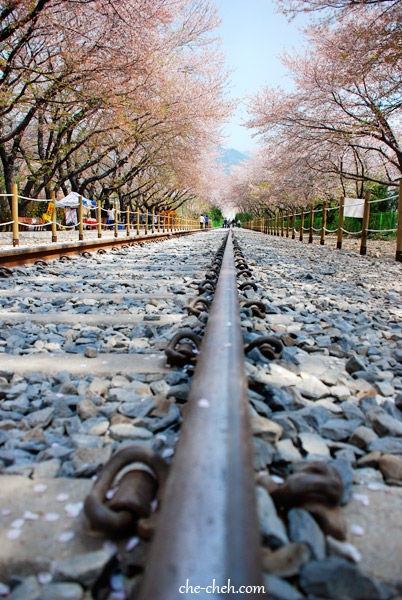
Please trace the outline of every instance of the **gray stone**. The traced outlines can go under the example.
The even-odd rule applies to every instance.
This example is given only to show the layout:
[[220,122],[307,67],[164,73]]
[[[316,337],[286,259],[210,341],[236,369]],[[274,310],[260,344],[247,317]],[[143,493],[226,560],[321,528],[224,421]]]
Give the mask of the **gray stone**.
[[342,558],[331,557],[321,561],[312,561],[301,568],[300,585],[304,591],[308,594],[330,600],[389,600],[392,594],[380,582],[365,575],[355,566]]
[[51,422],[53,418],[55,412],[53,407],[49,407],[33,412],[25,418],[26,419],[30,427],[34,428],[40,426],[38,427],[46,428]]
[[266,468],[266,466],[271,464],[274,456],[275,451],[273,445],[257,437],[253,437],[253,446],[254,450],[253,454],[254,468],[257,471],[261,470]]
[[282,579],[273,575],[264,574],[263,579],[265,590],[267,597],[271,600],[303,600],[304,596],[291,585],[287,582]]
[[40,596],[41,600],[82,600],[84,596],[84,591],[80,584],[74,583],[50,583],[42,587]]
[[380,436],[386,436],[397,437],[402,436],[402,422],[388,414],[379,409],[374,408],[369,411],[368,418],[372,425],[375,432]]
[[126,416],[131,417],[143,418],[149,415],[156,406],[154,401],[151,396],[143,399],[139,399],[135,401],[131,401],[123,403],[122,405],[118,407],[118,412]]
[[61,464],[60,460],[56,459],[46,460],[35,465],[33,471],[33,479],[37,479],[54,478],[58,476],[60,469]]
[[264,488],[257,486],[256,490],[257,498],[257,507],[261,533],[267,544],[272,548],[276,548],[289,543],[285,527],[283,523],[278,516],[276,510],[274,503],[268,493]]
[[96,405],[88,398],[85,398],[79,402],[77,406],[77,411],[81,419],[84,420],[95,417],[97,415],[98,409]]
[[365,364],[360,359],[358,356],[351,356],[345,365],[345,370],[350,374],[352,374],[356,372],[365,371],[366,369]]
[[383,381],[376,381],[375,386],[378,391],[382,396],[386,397],[393,396],[395,390],[394,389],[393,384],[392,386],[389,382]]
[[103,567],[111,557],[114,551],[105,549],[78,555],[63,561],[56,561],[52,564],[53,582],[77,582],[86,587],[90,587],[95,581],[101,572]]
[[349,443],[357,447],[362,449],[366,449],[369,445],[372,442],[378,438],[377,434],[371,429],[367,427],[363,426],[359,426],[353,433],[349,440]]
[[308,562],[311,558],[311,551],[304,543],[292,543],[291,544],[285,545],[273,551],[267,548],[262,547],[262,567],[264,572],[286,578],[294,576],[299,574],[302,565]]
[[322,438],[318,434],[305,432],[307,433],[300,433],[299,438],[303,449],[306,453],[308,455],[324,457],[328,457],[330,456],[328,447]]
[[332,418],[325,422],[320,429],[320,433],[324,436],[329,438],[335,441],[344,441],[348,439],[352,434],[356,428],[359,424],[359,420],[346,420],[338,418]]
[[346,504],[350,498],[352,490],[354,477],[354,473],[349,461],[340,457],[335,460],[331,461],[331,465],[335,467],[341,478],[344,490],[343,496],[341,500],[341,504]]
[[114,439],[118,441],[123,441],[129,439],[148,439],[152,438],[152,433],[148,430],[142,427],[137,427],[131,424],[127,423],[118,423],[110,427],[110,436]]
[[13,590],[11,594],[8,598],[8,600],[41,600],[41,589],[35,576],[30,576],[25,579]]
[[294,542],[300,542],[305,544],[310,548],[313,557],[320,560],[324,558],[326,554],[325,549],[325,538],[314,518],[306,511],[302,509],[295,508],[290,510],[287,516],[288,520],[288,529],[290,539]]
[[84,353],[85,357],[90,358],[95,358],[98,356],[98,352],[96,348],[95,347],[87,346],[85,349]]
[[284,439],[278,441],[275,446],[276,446],[276,450],[275,461],[281,461],[291,463],[296,463],[302,460],[302,457],[299,451],[293,443],[291,439]]

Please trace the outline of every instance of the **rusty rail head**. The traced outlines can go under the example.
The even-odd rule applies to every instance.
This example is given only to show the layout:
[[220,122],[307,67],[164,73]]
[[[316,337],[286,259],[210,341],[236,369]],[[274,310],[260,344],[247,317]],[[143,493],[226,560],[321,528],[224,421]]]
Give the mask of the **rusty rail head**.
[[[228,580],[235,587],[261,585],[259,546],[259,531],[255,505],[251,434],[249,423],[248,400],[242,336],[241,331],[232,238],[229,233],[221,269],[190,392],[184,424],[163,495],[158,523],[139,595],[135,600],[177,600],[181,595],[178,589],[188,581],[194,586],[226,585]],[[265,596],[260,593],[237,593],[238,600],[262,600]],[[232,598],[233,594],[211,594],[211,598]]]

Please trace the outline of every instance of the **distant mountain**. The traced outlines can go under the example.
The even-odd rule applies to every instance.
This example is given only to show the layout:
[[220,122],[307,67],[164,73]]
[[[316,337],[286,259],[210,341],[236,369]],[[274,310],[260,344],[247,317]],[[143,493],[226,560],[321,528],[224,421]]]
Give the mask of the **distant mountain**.
[[218,147],[221,154],[217,161],[217,162],[223,164],[225,173],[229,173],[231,167],[240,163],[249,158],[249,155],[238,151],[238,150],[232,148],[228,148]]

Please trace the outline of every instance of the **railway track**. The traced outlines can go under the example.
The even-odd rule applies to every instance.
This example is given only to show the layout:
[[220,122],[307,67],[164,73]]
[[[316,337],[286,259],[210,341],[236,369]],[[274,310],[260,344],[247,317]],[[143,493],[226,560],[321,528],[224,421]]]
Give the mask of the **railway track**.
[[[353,478],[374,462],[361,463],[378,439],[385,441],[375,466],[390,454],[398,460],[398,408],[371,410],[372,437],[362,442],[367,424],[356,382],[370,399],[370,380],[353,372],[335,352],[326,353],[304,329],[285,306],[283,288],[266,287],[270,278],[255,250],[255,233],[223,236],[222,232],[206,232],[197,236],[118,251],[21,268],[1,283],[2,356],[0,455],[2,463],[0,580],[15,587],[10,598],[162,599],[223,597],[293,599],[311,598],[393,598],[398,592],[398,580],[386,589],[369,568],[358,570],[359,550],[345,542],[348,515],[339,507],[351,498]],[[358,483],[371,485],[374,493],[390,488],[366,471]],[[134,461],[136,466],[127,476],[120,470]],[[378,406],[371,400],[364,405],[367,411]],[[360,591],[353,592],[350,580],[357,582]],[[118,473],[121,478],[117,489],[113,481]]]

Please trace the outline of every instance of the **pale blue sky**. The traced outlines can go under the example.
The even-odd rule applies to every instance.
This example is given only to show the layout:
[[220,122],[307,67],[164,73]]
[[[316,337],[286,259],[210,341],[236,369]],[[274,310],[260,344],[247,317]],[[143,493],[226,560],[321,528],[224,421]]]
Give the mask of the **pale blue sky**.
[[[226,58],[228,68],[232,71],[231,77],[230,94],[232,98],[236,98],[254,94],[266,86],[273,87],[280,86],[289,89],[292,85],[279,58],[282,51],[300,47],[303,42],[303,35],[297,30],[306,22],[306,18],[302,16],[289,24],[287,18],[277,12],[275,0],[213,0],[223,21],[218,31],[222,39],[222,45]],[[225,147],[231,147],[243,152],[249,151],[256,146],[256,140],[251,138],[249,130],[240,125],[246,113],[244,108],[239,107],[230,124],[225,126],[224,133],[229,137],[224,143]]]

